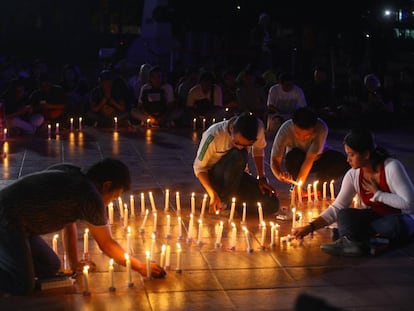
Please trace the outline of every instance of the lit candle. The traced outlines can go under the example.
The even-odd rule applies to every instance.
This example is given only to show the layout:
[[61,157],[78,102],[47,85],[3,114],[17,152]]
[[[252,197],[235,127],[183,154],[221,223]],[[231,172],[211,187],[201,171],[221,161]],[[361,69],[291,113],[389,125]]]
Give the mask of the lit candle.
[[237,227],[236,227],[235,223],[230,224],[232,225],[231,237],[230,242],[230,247],[228,247],[232,250],[235,250],[236,246],[237,231]]
[[303,184],[301,180],[298,183],[297,189],[298,195],[299,204],[302,205],[303,201],[302,203],[302,184]]
[[108,212],[109,224],[112,225],[114,221],[114,211],[113,204],[111,201],[108,205]]
[[181,216],[178,216],[177,221],[178,232],[177,237],[178,240],[182,239],[182,225]]
[[146,126],[148,129],[151,125],[151,120],[149,117],[146,121]]
[[84,287],[84,291],[83,294],[88,296],[89,294],[90,296],[89,285],[89,277],[88,273],[89,267],[88,265],[85,265],[83,268]]
[[356,208],[358,207],[358,194],[356,194],[353,198],[353,207]]
[[204,215],[207,201],[207,194],[204,194],[202,202],[201,212],[200,215],[200,219],[202,219]]
[[296,208],[293,207],[292,210],[292,231],[294,230],[296,226],[295,227],[296,221]]
[[123,202],[121,197],[118,197],[118,206],[119,210],[120,218],[123,218],[124,217],[123,212]]
[[242,219],[241,223],[244,224],[246,223],[246,208],[247,210],[246,204],[244,201],[242,204],[243,208],[242,215]]
[[108,267],[110,278],[110,285],[109,290],[111,291],[115,291],[114,278],[114,265],[113,267],[114,260],[111,258],[109,261],[109,267]]
[[123,214],[124,218],[123,227],[126,229],[128,226],[128,216],[129,212],[128,211],[127,204],[124,204],[124,216]]
[[160,267],[164,268],[165,266],[165,260],[166,250],[166,246],[164,243],[161,248],[160,259]]
[[134,219],[135,215],[135,204],[134,195],[131,194],[130,197],[130,201],[131,217],[133,217]]
[[246,251],[250,253],[251,252],[253,251],[251,244],[250,235],[249,237],[249,232],[246,227],[243,227],[244,232],[245,236],[246,244]]
[[176,203],[177,215],[180,215],[181,213],[180,195],[179,192],[176,192]]
[[313,219],[313,213],[314,212],[310,211],[308,213],[308,222],[311,222]]
[[56,233],[53,237],[52,244],[52,248],[55,253],[58,254],[57,240],[59,235],[57,234]]
[[176,271],[177,273],[181,273],[182,271],[182,258],[181,253],[182,251],[180,243],[177,243],[177,260],[176,258],[177,264]]
[[166,247],[165,264],[165,269],[170,269],[170,263],[171,253],[171,249],[170,245],[167,245]]
[[127,280],[127,285],[128,287],[132,287],[133,283],[132,282],[132,276],[131,263],[129,255],[126,252],[124,255],[126,264]]
[[299,220],[299,226],[301,227],[303,225],[303,221],[302,214],[301,212],[297,212],[297,217]]
[[323,183],[323,190],[322,199],[325,200],[326,200],[327,183],[326,181],[324,182]]
[[334,199],[335,201],[334,186],[334,180],[331,180],[330,185],[330,194],[332,202]]
[[312,197],[311,190],[312,185],[310,184],[309,183],[307,187],[308,203],[312,202],[311,195]]
[[171,233],[171,217],[170,215],[166,215],[167,222],[166,223],[166,235],[165,233],[166,238],[170,237]]
[[48,124],[47,127],[47,132],[49,138],[51,135],[51,124]]
[[261,248],[264,249],[265,249],[265,245],[266,231],[266,224],[263,220],[262,226],[261,239]]
[[166,213],[169,209],[169,189],[166,189],[165,194],[165,205],[164,210]]
[[146,275],[147,279],[151,279],[151,256],[149,251],[146,251]]
[[203,224],[201,219],[199,219],[198,235],[197,244],[200,245],[202,244],[202,232]]
[[230,224],[233,220],[235,211],[235,200],[236,200],[233,196],[232,201],[231,208],[229,217],[228,221]]
[[145,209],[146,211],[145,204],[145,198],[144,193],[141,193],[141,216],[145,216]]
[[147,208],[145,214],[143,221],[139,230],[140,232],[144,232],[145,231],[145,227],[148,217],[149,211]]
[[190,241],[192,240],[192,235],[193,227],[194,223],[193,214],[190,214],[190,218],[189,223],[187,235],[187,240]]
[[262,206],[260,202],[257,203],[258,207],[258,211],[259,223],[259,227],[263,222],[263,211]]
[[275,245],[275,224],[272,222],[270,222],[270,230],[271,234],[270,247],[274,247]]
[[58,135],[60,134],[60,128],[59,123],[56,123],[55,126],[55,134]]
[[319,200],[318,199],[317,186],[319,181],[314,181],[313,185],[314,199],[315,202]]
[[197,121],[195,117],[193,120],[193,130],[195,131],[197,127]]
[[221,242],[223,230],[223,223],[222,220],[218,226],[216,234],[216,238],[215,247],[217,248],[221,247]]
[[153,215],[153,231],[154,233],[157,232],[157,212],[154,212]]
[[114,130],[117,131],[118,127],[118,118],[116,117],[114,117]]
[[149,197],[152,210],[152,212],[155,212],[156,210],[156,208],[153,195],[152,192],[149,192]]
[[202,120],[202,130],[204,131],[206,127],[206,120],[204,117]]
[[215,119],[214,117],[212,120],[213,125],[214,124],[216,120]]
[[88,236],[89,230],[87,227],[84,232],[84,258],[86,259],[88,255]]
[[74,127],[74,120],[72,116],[70,119],[70,131],[73,131]]
[[79,131],[82,131],[82,117],[79,117],[78,122],[79,122],[78,127]]
[[191,212],[194,216],[195,212],[195,195],[194,191],[191,195]]
[[127,228],[126,246],[126,252],[129,254],[131,254],[131,228],[129,225]]

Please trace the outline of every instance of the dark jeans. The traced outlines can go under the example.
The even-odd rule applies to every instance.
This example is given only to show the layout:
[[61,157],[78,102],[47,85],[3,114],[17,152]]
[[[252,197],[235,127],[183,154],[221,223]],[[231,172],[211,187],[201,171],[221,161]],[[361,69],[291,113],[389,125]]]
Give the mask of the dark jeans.
[[[314,162],[312,167],[310,173],[316,173],[318,179],[324,181],[329,181],[337,178],[345,174],[350,168],[349,164],[347,163],[346,156],[342,153],[338,151],[328,149],[322,153],[318,159]],[[285,161],[285,166],[287,170],[292,176],[295,181],[303,162],[304,162],[306,156],[306,152],[298,148],[294,148],[286,154]]]
[[246,149],[240,150],[236,148],[233,148],[217,162],[209,172],[209,176],[212,186],[219,195],[222,201],[227,203],[231,202],[232,197],[235,197],[240,206],[242,202],[246,202],[248,212],[256,212],[257,208],[257,202],[261,203],[264,211],[268,213],[274,213],[278,211],[279,207],[279,200],[276,194],[271,195],[268,193],[262,194],[259,188],[257,179],[251,175],[245,172],[248,159],[248,153]]
[[12,229],[0,228],[0,291],[5,291],[13,294],[22,295],[29,294],[34,289],[35,281],[35,276],[39,278],[45,278],[54,276],[60,270],[60,259],[40,236],[35,235],[28,237],[22,230]]
[[368,241],[370,237],[376,234],[389,238],[393,242],[399,242],[403,243],[412,240],[413,234],[414,222],[409,215],[397,214],[382,216],[377,214],[370,209],[363,209],[347,208],[339,211],[337,220],[338,224],[339,236],[348,236],[351,240],[360,241]]

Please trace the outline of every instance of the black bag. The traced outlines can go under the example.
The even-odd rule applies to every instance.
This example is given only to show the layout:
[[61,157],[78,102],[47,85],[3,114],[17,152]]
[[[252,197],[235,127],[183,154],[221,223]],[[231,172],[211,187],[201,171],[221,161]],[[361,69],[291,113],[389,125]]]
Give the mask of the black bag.
[[143,104],[144,111],[148,114],[154,117],[158,117],[165,113],[167,109],[167,106],[166,97],[163,89],[157,90],[152,89],[148,89],[143,91],[141,99]]

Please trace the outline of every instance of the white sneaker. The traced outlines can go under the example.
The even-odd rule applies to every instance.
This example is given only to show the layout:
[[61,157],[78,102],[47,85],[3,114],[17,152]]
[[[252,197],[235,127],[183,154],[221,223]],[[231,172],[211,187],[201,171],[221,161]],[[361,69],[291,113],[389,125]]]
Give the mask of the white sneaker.
[[363,244],[359,242],[351,241],[348,237],[344,236],[335,241],[334,243],[330,244],[324,244],[320,246],[321,250],[331,255],[338,256],[355,256],[355,257],[364,255],[364,251]]

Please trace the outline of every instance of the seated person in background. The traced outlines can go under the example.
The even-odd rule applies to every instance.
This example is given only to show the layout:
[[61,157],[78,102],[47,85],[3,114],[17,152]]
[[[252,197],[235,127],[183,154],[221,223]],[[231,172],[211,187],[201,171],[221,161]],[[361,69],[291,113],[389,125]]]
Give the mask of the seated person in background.
[[[271,152],[271,168],[275,177],[282,182],[301,181],[303,186],[310,173],[316,173],[319,181],[329,181],[344,175],[349,168],[345,155],[339,151],[334,150],[329,147],[326,142],[328,134],[328,128],[325,122],[321,119],[309,108],[305,107],[296,110],[293,115],[292,119],[285,121],[280,127],[275,136]],[[284,160],[285,168],[282,165]]]
[[29,102],[34,108],[34,113],[40,113],[43,115],[45,122],[58,122],[62,123],[62,125],[67,123],[67,117],[66,113],[67,111],[68,99],[63,88],[61,86],[53,84],[51,80],[47,74],[41,74],[39,78],[39,85],[38,89],[34,90],[30,96]]
[[288,73],[281,73],[278,78],[278,83],[270,88],[267,99],[268,116],[267,119],[267,131],[276,131],[283,122],[291,118],[295,110],[301,107],[308,106],[302,88],[295,84],[292,75]]
[[[391,245],[404,243],[412,240],[414,236],[414,186],[401,162],[393,157],[383,148],[377,147],[372,133],[366,129],[352,129],[344,138],[344,146],[351,168],[344,177],[339,194],[333,203],[317,218],[308,225],[297,229],[295,233],[296,238],[301,238],[314,231],[333,223],[337,221],[340,238],[332,244],[321,245],[321,250],[331,255],[356,256],[367,254],[369,240],[376,235],[390,239]],[[360,196],[362,208],[350,208],[355,194]]]
[[99,77],[99,85],[92,89],[89,101],[90,103],[90,107],[87,113],[87,122],[100,127],[114,127],[114,117],[118,117],[118,124],[121,126],[129,126],[129,115],[126,102],[125,95],[120,92],[117,92],[113,82],[118,78],[114,72],[109,70],[103,70]]
[[[266,146],[263,123],[255,116],[248,113],[244,113],[230,119],[213,124],[203,133],[193,166],[195,175],[210,197],[210,213],[218,212],[223,209],[223,205],[229,206],[233,196],[240,202],[246,202],[249,211],[257,211],[257,202],[261,202],[263,209],[269,213],[276,213],[279,208],[279,200],[273,187],[269,185],[268,180],[265,175],[264,164],[264,150]],[[257,178],[246,171],[249,152],[251,150],[256,169]]]
[[[42,239],[41,235],[64,229],[65,237],[64,241],[71,269],[76,271],[82,268],[82,262],[79,262],[77,245],[78,239],[76,222],[80,220],[86,222],[91,234],[104,254],[112,258],[120,265],[125,266],[125,250],[112,238],[110,227],[107,223],[106,211],[105,206],[117,198],[130,187],[130,175],[128,167],[119,160],[107,158],[96,163],[84,172],[81,168],[67,164],[61,164],[51,167],[47,170],[24,176],[0,191],[0,291],[18,295],[30,294],[34,290],[35,278],[52,278],[59,271],[61,264],[60,259],[47,243]],[[131,268],[146,276],[146,264],[132,257],[131,262]],[[151,263],[151,272],[153,277],[163,277],[166,273],[159,265]]]
[[165,82],[161,68],[157,66],[151,68],[149,75],[149,82],[143,85],[141,89],[137,107],[131,109],[131,118],[138,120],[141,124],[145,124],[146,120],[149,119],[151,125],[161,126],[170,125],[180,116],[176,108],[173,88],[170,84]]
[[27,134],[34,134],[36,130],[44,121],[43,115],[39,113],[33,113],[33,107],[29,103],[29,98],[26,90],[25,81],[22,77],[11,81],[9,88],[3,93],[0,99],[5,106],[6,120],[7,127],[12,134],[14,130],[21,131]]

